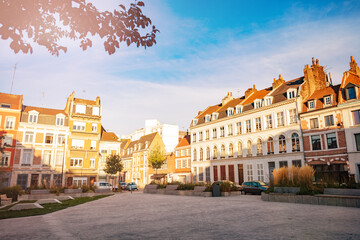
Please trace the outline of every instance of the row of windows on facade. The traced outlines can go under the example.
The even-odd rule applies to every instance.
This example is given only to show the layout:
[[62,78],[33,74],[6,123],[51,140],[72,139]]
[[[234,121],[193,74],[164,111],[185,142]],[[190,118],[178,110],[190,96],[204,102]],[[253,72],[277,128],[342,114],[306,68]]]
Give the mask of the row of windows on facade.
[[[60,116],[56,116],[56,119],[55,124],[58,126],[64,126],[65,122],[65,118],[63,114],[60,114]],[[40,114],[36,113],[30,113],[28,117],[28,122],[31,123],[37,123],[38,121],[38,115]]]
[[[276,126],[273,121],[273,115],[271,114],[265,116],[265,123],[263,127],[262,121],[263,122],[261,117],[256,118],[252,120],[252,119],[247,120],[241,123],[241,121],[236,123],[236,135],[270,129],[277,127],[281,127],[285,125],[284,116],[284,112],[280,112],[276,114]],[[218,138],[218,133],[217,135],[218,129],[213,127],[212,131],[212,135],[210,136],[210,130],[205,130],[205,140],[210,140],[210,137],[214,139]],[[299,121],[296,119],[298,119],[295,108],[289,111],[290,120],[289,124],[295,124]],[[193,133],[192,140],[193,142],[200,141],[204,141],[203,130],[197,133],[199,134]],[[234,124],[228,124],[227,129],[226,136],[234,136]],[[225,137],[225,126],[219,127],[220,133],[219,137]],[[245,122],[245,126],[242,124]],[[197,137],[198,134],[198,139]]]
[[[44,166],[48,166],[56,164],[54,165],[56,166],[62,166],[64,159],[64,152],[62,151],[57,151],[54,153],[53,151],[49,150],[44,150],[42,154],[41,160],[41,164]],[[24,149],[22,153],[21,164],[21,165],[25,166],[29,166],[33,164],[32,162],[33,156],[33,150],[31,149]],[[55,157],[55,158],[53,157],[54,155]]]
[[[334,119],[333,115],[329,115],[324,117],[325,127],[329,127],[334,126]],[[310,127],[311,129],[315,129],[319,128],[319,119],[317,118],[311,118],[310,121]]]
[[[264,154],[263,149],[263,141],[259,138],[256,143],[256,152],[253,153],[253,144],[251,140],[247,141],[246,155],[244,156],[262,155]],[[291,139],[291,152],[300,152],[300,141],[298,133],[293,133]],[[226,148],[224,144],[220,147],[220,158],[225,158],[227,153],[229,157],[234,157],[234,147],[231,142],[228,147],[226,152]],[[284,135],[280,135],[278,142],[279,153],[287,153],[286,146],[286,139]],[[206,147],[205,157],[203,148],[200,148],[199,153],[199,160],[201,161],[205,159],[208,160],[211,158],[210,153],[211,152],[210,147]],[[269,137],[266,142],[266,150],[267,154],[274,154],[274,141],[272,137]],[[243,150],[243,144],[239,140],[237,151],[237,157],[242,157],[244,153]],[[217,159],[219,154],[217,146],[212,147],[212,159]],[[193,158],[195,162],[198,156],[195,148],[193,151]]]
[[175,156],[178,157],[189,156],[190,154],[190,149],[183,149],[181,150],[176,150]]
[[[73,124],[73,130],[76,131],[85,131],[86,129],[86,122],[84,122],[74,121]],[[97,128],[98,124],[96,123],[92,123],[91,127],[92,132],[97,132]]]
[[[142,145],[142,143],[137,143],[139,144],[135,144],[134,147],[135,148],[128,148],[127,150],[127,154],[133,153],[133,152],[141,149]],[[145,149],[147,149],[149,145],[149,143],[147,140],[145,143]],[[123,155],[125,155],[125,150],[122,151]]]
[[[28,180],[29,176],[31,177],[30,186],[38,186],[40,177],[39,178],[39,174],[18,174],[17,177],[17,185],[21,186],[24,189],[28,188],[27,187]],[[61,186],[62,180],[62,174],[41,174],[41,184],[48,186],[52,185],[49,183],[51,183],[55,186]],[[51,178],[52,176],[52,180],[51,182]]]
[[325,134],[326,138],[326,146],[322,146],[321,135],[312,135],[311,138],[311,143],[312,149],[310,150],[317,150],[330,149],[334,149],[338,148],[337,134],[335,132],[331,133]]
[[176,160],[176,169],[189,168],[191,167],[191,160],[190,158],[188,159],[180,159]]
[[[75,107],[75,113],[86,114],[86,105],[76,104]],[[92,115],[99,116],[100,114],[100,108],[95,106],[93,106],[92,109]],[[88,107],[90,107],[89,105]]]
[[[56,144],[60,145],[64,145],[66,140],[66,136],[62,134],[57,135],[53,134],[54,133],[47,133],[45,134],[44,143],[47,144],[55,144],[55,138],[56,140],[57,138]],[[37,135],[33,132],[27,131],[24,134],[24,143],[33,143],[35,139],[35,135]],[[56,138],[55,136],[56,136],[58,137]]]
[[[329,96],[325,96],[323,99],[323,106],[325,107],[332,106],[332,98],[329,94]],[[316,108],[316,102],[313,98],[313,100],[309,100],[308,102],[308,106],[309,110],[312,110]]]

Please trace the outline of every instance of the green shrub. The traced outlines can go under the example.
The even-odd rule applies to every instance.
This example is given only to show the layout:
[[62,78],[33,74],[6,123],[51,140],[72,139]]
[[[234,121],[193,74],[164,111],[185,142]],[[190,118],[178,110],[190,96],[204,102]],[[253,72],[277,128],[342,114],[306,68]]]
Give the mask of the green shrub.
[[89,186],[84,184],[84,185],[81,186],[82,192],[84,193],[89,192],[90,188]]
[[225,181],[221,183],[220,186],[220,191],[223,192],[231,192],[232,188],[232,183],[228,181]]
[[[90,188],[90,190],[94,192],[97,188],[98,190],[98,187],[94,185],[91,185]],[[120,189],[121,189],[121,188],[120,187]]]
[[159,184],[157,187],[157,189],[165,189],[167,185],[165,184]]
[[66,188],[59,186],[52,186],[50,189],[50,193],[54,193],[58,196],[60,193],[64,193],[64,189]]
[[178,188],[176,189],[179,190],[194,190],[195,184],[191,183],[187,183],[183,184],[180,184]]
[[0,190],[0,194],[7,194],[5,195],[9,198],[12,198],[13,201],[17,201],[18,195],[22,195],[23,194],[23,190],[22,190],[21,186],[17,185],[16,186],[1,188]]
[[212,192],[212,186],[211,182],[207,182],[205,185],[206,187],[205,192]]

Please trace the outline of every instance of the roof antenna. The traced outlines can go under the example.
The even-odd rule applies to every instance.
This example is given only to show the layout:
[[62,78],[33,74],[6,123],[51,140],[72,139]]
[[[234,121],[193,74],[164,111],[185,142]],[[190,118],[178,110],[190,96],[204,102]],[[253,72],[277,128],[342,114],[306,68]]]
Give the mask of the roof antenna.
[[85,99],[85,96],[86,90],[82,90],[83,95],[83,99]]
[[330,85],[334,85],[332,83],[332,79],[330,71],[329,73],[329,77]]
[[42,105],[44,108],[45,104],[44,106],[45,100],[44,102],[45,96],[45,91],[42,91]]
[[240,94],[240,89],[238,87],[237,91],[239,99],[241,97]]
[[13,86],[15,75],[17,63],[14,65],[14,68],[12,80],[10,92],[11,95],[12,93]]

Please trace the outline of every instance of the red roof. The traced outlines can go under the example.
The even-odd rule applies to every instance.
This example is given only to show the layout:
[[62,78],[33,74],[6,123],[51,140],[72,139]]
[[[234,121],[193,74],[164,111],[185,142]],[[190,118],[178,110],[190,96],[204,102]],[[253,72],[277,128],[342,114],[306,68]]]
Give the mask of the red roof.
[[52,109],[48,108],[44,108],[29,106],[25,106],[24,104],[23,108],[23,112],[29,112],[34,110],[38,112],[39,112],[39,114],[53,115],[62,114],[67,115],[65,111],[66,110]]
[[21,109],[22,101],[23,96],[21,95],[17,95],[4,93],[0,93],[0,104],[11,104],[10,109],[15,109],[19,110]]
[[117,142],[119,138],[117,137],[115,133],[111,132],[107,132],[103,131],[101,137],[101,139],[99,140],[104,141],[113,141]]
[[183,137],[180,141],[176,147],[176,148],[188,146],[190,145],[190,135],[187,135]]

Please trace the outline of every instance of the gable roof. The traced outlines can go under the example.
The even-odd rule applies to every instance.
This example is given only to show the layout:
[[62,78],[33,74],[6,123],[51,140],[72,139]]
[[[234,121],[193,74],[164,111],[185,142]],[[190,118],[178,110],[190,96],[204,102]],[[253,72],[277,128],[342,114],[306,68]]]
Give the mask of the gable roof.
[[23,105],[22,112],[29,112],[34,110],[38,112],[40,113],[38,114],[53,115],[62,114],[66,116],[68,116],[67,115],[65,111],[66,110],[56,109],[44,108],[31,106],[27,106]]
[[115,133],[111,132],[109,132],[103,131],[101,135],[101,139],[99,140],[104,141],[113,141],[118,142],[119,140],[119,139],[116,135]]
[[21,95],[17,95],[4,93],[0,93],[0,104],[4,103],[7,104],[11,104],[10,109],[15,109],[20,110],[22,106],[21,107],[22,101],[23,96]]
[[293,88],[297,89],[304,81],[304,77],[300,77],[286,82],[281,85],[273,91],[273,92],[269,95],[273,97],[273,103],[276,103],[287,100],[287,90]]
[[336,100],[336,97],[338,92],[340,88],[340,83],[339,85],[331,86],[325,88],[317,91],[315,92],[306,99],[305,101],[307,101],[315,99],[320,99],[324,97],[329,95],[333,95],[334,96],[334,100]]
[[191,145],[190,144],[190,135],[187,135],[183,137],[179,142],[175,148],[183,147]]

